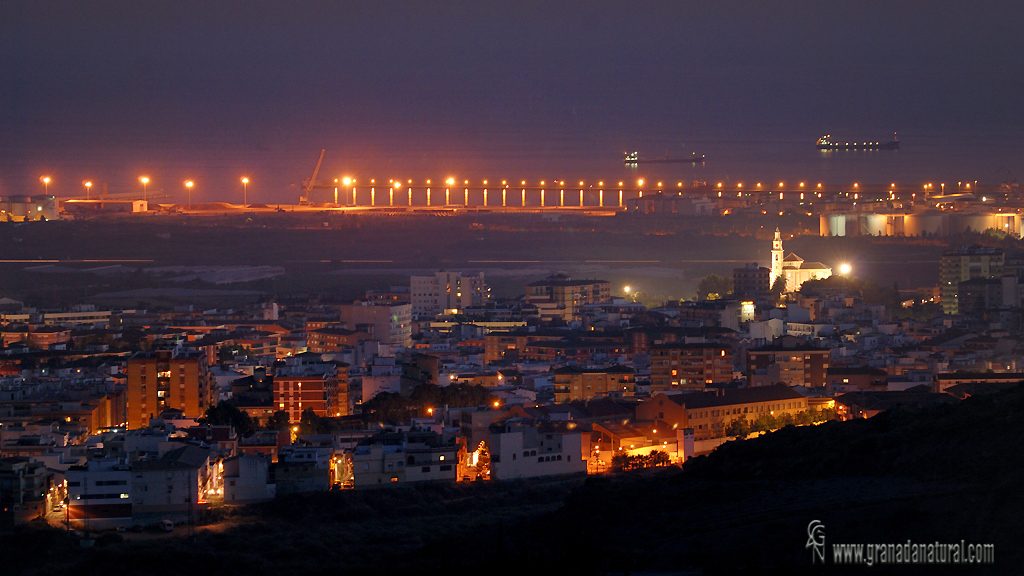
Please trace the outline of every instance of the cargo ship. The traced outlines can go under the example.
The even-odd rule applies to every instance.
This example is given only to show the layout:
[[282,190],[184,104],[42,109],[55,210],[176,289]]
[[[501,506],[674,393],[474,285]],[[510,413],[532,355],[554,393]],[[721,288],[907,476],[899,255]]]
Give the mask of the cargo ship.
[[818,150],[895,150],[899,149],[898,133],[894,133],[894,139],[887,142],[834,142],[830,134],[825,135],[818,139],[816,146]]
[[644,163],[689,163],[693,164],[705,162],[705,154],[698,155],[694,153],[689,157],[681,157],[673,158],[668,156],[655,158],[645,158],[639,157],[638,152],[629,153],[625,153],[624,164],[629,165],[634,165]]

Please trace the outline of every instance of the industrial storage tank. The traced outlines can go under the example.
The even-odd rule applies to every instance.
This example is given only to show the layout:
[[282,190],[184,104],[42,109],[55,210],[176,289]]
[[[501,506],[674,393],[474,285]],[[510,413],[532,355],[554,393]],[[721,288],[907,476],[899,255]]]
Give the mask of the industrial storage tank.
[[846,216],[843,214],[829,214],[820,216],[820,236],[846,236]]
[[943,222],[945,215],[937,211],[930,211],[926,212],[909,214],[904,218],[904,235],[909,236],[940,235],[943,233]]
[[859,214],[836,213],[834,214],[824,215],[820,217],[821,236],[856,236],[862,233],[860,218]]
[[860,224],[861,233],[866,235],[877,236],[888,235],[888,222],[887,215],[883,214],[870,213],[860,215]]

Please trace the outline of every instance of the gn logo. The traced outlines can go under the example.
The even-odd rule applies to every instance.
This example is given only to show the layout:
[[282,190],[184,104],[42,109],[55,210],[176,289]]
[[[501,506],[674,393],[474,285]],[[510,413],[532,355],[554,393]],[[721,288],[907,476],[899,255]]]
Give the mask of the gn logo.
[[818,520],[812,520],[809,524],[807,529],[808,539],[804,548],[812,549],[812,564],[820,561],[823,565],[825,562],[825,528],[823,523]]

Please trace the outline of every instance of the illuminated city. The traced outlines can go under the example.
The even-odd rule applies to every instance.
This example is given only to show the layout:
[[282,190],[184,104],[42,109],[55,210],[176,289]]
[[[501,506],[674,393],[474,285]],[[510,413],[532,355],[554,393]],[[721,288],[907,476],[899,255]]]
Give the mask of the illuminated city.
[[1015,5],[783,5],[644,3],[361,5],[346,2],[149,4],[57,2],[0,5],[0,467],[0,549],[10,573],[61,576],[114,571],[127,573],[626,574],[818,573],[829,565],[899,566],[912,573],[1020,572],[1020,446],[1024,392],[1024,128],[1019,102],[1022,8]]

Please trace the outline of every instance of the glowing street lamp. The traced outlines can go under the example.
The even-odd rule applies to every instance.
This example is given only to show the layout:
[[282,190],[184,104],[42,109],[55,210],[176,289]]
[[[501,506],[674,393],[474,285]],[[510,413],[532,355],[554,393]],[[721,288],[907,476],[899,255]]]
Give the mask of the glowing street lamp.
[[[347,176],[342,178],[342,184],[347,188],[353,184],[352,178]],[[350,204],[354,205],[356,203],[355,196],[356,198],[354,186],[351,191],[351,200]]]
[[40,179],[41,182],[44,183],[44,194],[48,196],[48,185],[52,179],[48,176],[42,176]]
[[146,201],[147,199],[147,185],[150,180],[148,176],[141,176],[139,179],[143,186],[143,200]]
[[86,190],[87,194],[87,200],[90,200],[90,191],[93,184],[91,181],[84,181],[83,184]]
[[194,186],[194,182],[190,180],[183,182],[187,190],[188,196],[188,209],[191,210],[191,194],[193,186]]
[[241,182],[243,185],[243,205],[247,207],[247,184],[249,183],[249,179],[246,177],[242,177]]
[[840,265],[839,270],[842,275],[848,275],[851,273],[852,269],[851,265],[847,263],[844,263]]

